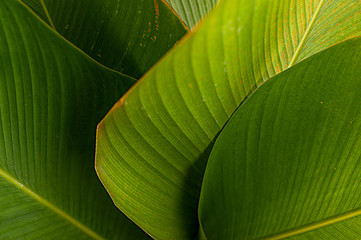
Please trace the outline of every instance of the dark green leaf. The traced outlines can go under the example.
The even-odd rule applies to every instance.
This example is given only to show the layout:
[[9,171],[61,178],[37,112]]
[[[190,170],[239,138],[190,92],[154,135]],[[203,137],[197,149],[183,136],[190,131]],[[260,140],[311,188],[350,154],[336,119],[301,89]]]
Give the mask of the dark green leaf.
[[93,166],[96,125],[117,98],[122,95],[135,80],[103,67],[67,42],[36,17],[18,0],[0,1],[0,215],[0,239],[103,239],[143,239],[147,237],[143,232],[116,209],[97,178]]
[[111,68],[136,78],[140,77],[170,49],[187,31],[178,18],[169,7],[162,0],[75,0],[22,0],[27,4],[41,17],[47,22],[58,32],[81,49],[90,56],[99,62]]
[[203,184],[199,211],[201,223],[208,239],[281,239],[292,236],[296,239],[360,239],[361,233],[359,226],[361,218],[361,192],[360,188],[361,168],[361,40],[357,38],[340,44],[322,52],[278,75],[260,87],[236,112],[218,138],[208,162]]

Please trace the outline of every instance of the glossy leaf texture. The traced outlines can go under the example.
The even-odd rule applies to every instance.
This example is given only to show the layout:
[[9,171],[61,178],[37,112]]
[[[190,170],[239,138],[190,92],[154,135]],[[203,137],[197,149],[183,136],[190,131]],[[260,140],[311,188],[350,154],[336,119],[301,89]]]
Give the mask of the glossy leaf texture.
[[356,38],[339,44],[312,57],[271,79],[256,90],[252,96],[236,111],[217,140],[210,156],[204,178],[199,210],[201,223],[208,239],[281,239],[292,236],[296,239],[359,239],[361,235],[359,226],[361,218],[361,192],[360,188],[361,168],[361,38]]
[[103,67],[63,39],[39,19],[21,2],[14,0],[0,1],[0,184],[0,239],[147,239],[147,235],[117,210],[96,176],[93,163],[96,125],[116,100],[132,85],[135,80]]
[[22,0],[27,4],[45,21],[68,40],[80,48],[86,53],[97,61],[111,68],[133,77],[139,78],[154,64],[188,31],[170,7],[161,0],[96,0],[79,0],[75,1],[71,0]]
[[195,32],[191,33],[117,103],[98,127],[96,165],[98,175],[112,197],[116,205],[131,219],[153,236],[162,239],[174,239],[191,238],[196,233],[198,224],[197,209],[201,183],[210,148],[215,137],[239,105],[256,87],[276,74],[304,59],[347,38],[361,34],[361,2],[348,0],[340,1],[278,1],[260,0],[256,1],[224,0],[206,19]]
[[206,16],[208,12],[214,8],[219,1],[220,0],[166,0],[178,14],[180,17],[189,28],[193,28],[200,20]]

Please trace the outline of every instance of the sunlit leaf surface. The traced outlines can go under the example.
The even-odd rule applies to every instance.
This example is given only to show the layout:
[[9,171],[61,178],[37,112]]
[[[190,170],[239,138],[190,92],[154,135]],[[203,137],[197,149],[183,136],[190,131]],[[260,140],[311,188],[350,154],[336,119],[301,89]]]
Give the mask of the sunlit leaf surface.
[[236,109],[260,84],[298,62],[341,41],[361,34],[361,2],[357,0],[324,1],[250,0],[223,0],[202,24],[154,68],[129,92],[117,103],[98,127],[96,165],[99,176],[118,207],[128,216],[153,236],[163,239],[175,239],[190,238],[195,235],[198,224],[197,213],[198,200],[204,169],[213,140]]
[[207,15],[207,13],[220,1],[218,0],[166,0],[179,15],[184,22],[185,22],[187,26],[191,28],[195,26],[203,17]]

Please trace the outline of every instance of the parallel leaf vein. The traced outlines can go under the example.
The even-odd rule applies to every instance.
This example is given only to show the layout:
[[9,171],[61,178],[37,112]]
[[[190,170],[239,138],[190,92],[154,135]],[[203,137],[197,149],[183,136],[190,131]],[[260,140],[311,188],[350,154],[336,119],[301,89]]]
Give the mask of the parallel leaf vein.
[[40,2],[45,13],[49,21],[49,23],[54,30],[56,30],[55,26],[51,18],[46,6],[44,2],[44,0],[40,0]]
[[317,222],[303,227],[285,232],[278,235],[273,236],[264,238],[264,240],[277,240],[295,236],[298,235],[318,229],[322,228],[323,227],[338,223],[342,221],[348,220],[355,217],[361,216],[361,209],[356,210],[343,215]]
[[4,178],[7,181],[12,184],[25,193],[43,205],[62,217],[71,223],[79,229],[91,237],[98,240],[103,240],[104,238],[99,235],[66,213],[57,207],[40,196],[28,188],[24,186],[21,182],[17,181],[17,180],[2,169],[0,167],[0,176]]
[[311,21],[307,27],[305,32],[299,44],[298,45],[296,50],[289,64],[288,68],[294,65],[300,54],[305,44],[307,37],[309,36],[312,29],[315,24],[317,18],[323,5],[324,5],[325,0],[321,0],[315,12],[312,17]]

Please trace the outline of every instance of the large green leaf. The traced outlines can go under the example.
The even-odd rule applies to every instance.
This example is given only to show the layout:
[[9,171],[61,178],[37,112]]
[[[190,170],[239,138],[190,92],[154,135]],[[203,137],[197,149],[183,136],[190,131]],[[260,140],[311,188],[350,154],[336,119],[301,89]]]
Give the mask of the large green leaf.
[[140,77],[170,49],[187,31],[184,26],[168,5],[161,0],[60,0],[21,0],[30,6],[42,19],[50,24],[54,29],[97,61],[111,68],[136,78]]
[[205,165],[208,158],[207,153],[215,137],[239,105],[256,87],[276,74],[319,51],[350,37],[361,35],[361,2],[349,0],[337,1],[317,1],[223,0],[201,25],[169,54],[125,95],[113,108],[99,126],[97,143],[96,166],[99,176],[116,204],[125,214],[153,236],[163,239],[191,238],[195,233],[198,224],[197,215],[198,199]]
[[361,37],[347,41],[322,52],[278,75],[263,85],[237,110],[216,141],[205,172],[199,211],[202,225],[208,239],[258,239],[262,238],[279,239],[296,235],[298,239],[361,239],[360,223],[361,217],[361,191],[360,187],[361,169]]
[[103,67],[67,42],[31,13],[27,7],[15,0],[0,1],[0,239],[100,239],[104,238],[115,239],[143,239],[148,237],[140,229],[117,210],[96,176],[93,165],[96,124],[115,101],[135,80]]
[[219,1],[220,0],[166,0],[179,15],[186,25],[191,28],[195,26]]

